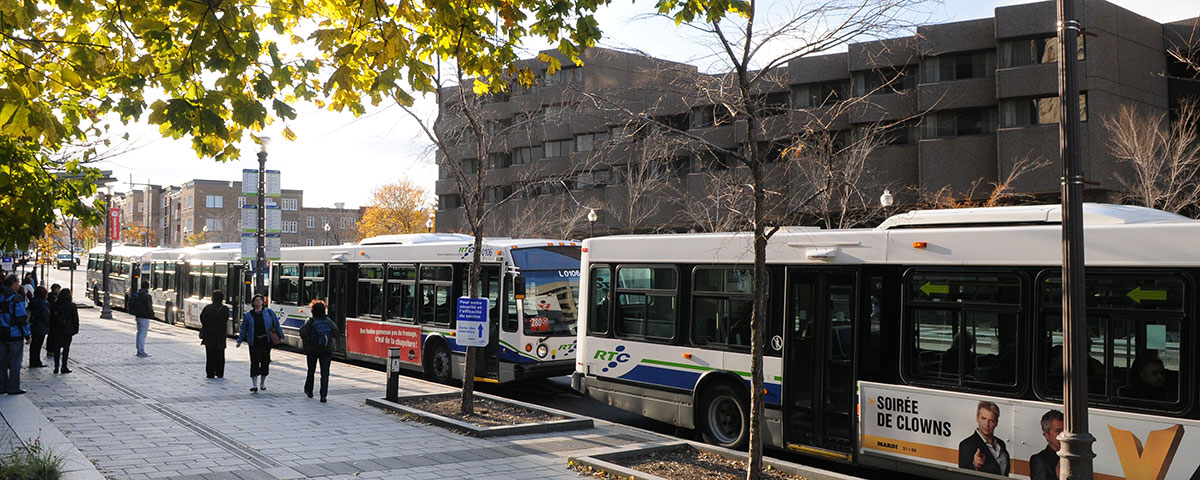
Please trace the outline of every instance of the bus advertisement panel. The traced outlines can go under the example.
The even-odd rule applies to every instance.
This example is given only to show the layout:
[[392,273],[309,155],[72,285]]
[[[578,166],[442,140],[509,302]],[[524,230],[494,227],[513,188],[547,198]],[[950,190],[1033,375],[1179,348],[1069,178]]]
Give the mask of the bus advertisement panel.
[[422,366],[421,330],[420,326],[412,326],[389,324],[352,319],[348,318],[346,332],[347,350],[352,353],[387,359],[389,348],[404,348],[399,360],[408,365]]
[[[865,455],[879,455],[940,466],[1036,480],[1057,479],[1057,434],[1062,432],[1061,404],[1016,400],[859,381],[860,435],[860,452]],[[1181,479],[1200,478],[1200,456],[1176,454],[1200,451],[1200,422],[1094,409],[1089,409],[1089,431],[1097,439],[1093,446],[1095,479]]]

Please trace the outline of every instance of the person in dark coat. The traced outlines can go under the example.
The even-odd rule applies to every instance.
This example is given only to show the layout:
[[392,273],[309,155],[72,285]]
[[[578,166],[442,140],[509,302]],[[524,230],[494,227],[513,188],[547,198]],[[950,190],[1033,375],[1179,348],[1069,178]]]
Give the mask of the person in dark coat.
[[1030,458],[1029,463],[1031,480],[1057,480],[1059,476],[1059,457],[1057,452],[1061,447],[1061,443],[1058,439],[1058,435],[1064,431],[1064,414],[1058,410],[1049,410],[1042,416],[1040,424],[1047,446],[1041,451]]
[[29,355],[29,368],[39,368],[47,366],[42,362],[41,351],[50,327],[50,305],[47,299],[48,292],[44,287],[40,286],[35,288],[34,298],[29,304],[28,308],[30,317],[31,341]]
[[58,297],[50,324],[50,341],[55,364],[54,373],[60,373],[67,374],[73,372],[68,367],[68,361],[72,339],[79,331],[79,320],[77,307],[72,300],[70,289],[62,289]]
[[1003,476],[1008,476],[1010,469],[1010,458],[1004,441],[995,436],[995,429],[998,424],[1000,413],[999,407],[993,402],[987,401],[980,401],[977,406],[976,414],[979,427],[968,437],[959,443],[958,456],[958,467]]
[[48,303],[52,305],[57,302],[57,297],[61,289],[61,285],[56,283],[52,284],[48,293],[47,298]]
[[223,304],[224,296],[223,292],[216,290],[211,295],[211,303],[204,307],[200,315],[201,327],[199,336],[206,351],[206,359],[205,370],[207,378],[223,378],[225,362],[224,353],[226,346],[226,324],[230,317],[229,308]]
[[[309,304],[312,315],[299,329],[307,359],[307,375],[304,390],[309,399],[313,397],[314,377],[315,367],[319,361],[321,371],[320,390],[320,402],[326,402],[327,398],[331,359],[336,339],[342,335],[334,322],[326,314],[326,304],[320,300],[314,300]],[[320,334],[327,329],[328,333],[325,345],[321,345]]]

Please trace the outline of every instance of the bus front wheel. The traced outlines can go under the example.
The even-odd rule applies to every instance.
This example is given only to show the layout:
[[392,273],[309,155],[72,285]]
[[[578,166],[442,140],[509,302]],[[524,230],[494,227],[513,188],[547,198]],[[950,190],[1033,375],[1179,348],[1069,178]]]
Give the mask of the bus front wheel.
[[747,403],[737,388],[725,383],[715,385],[702,396],[700,418],[701,435],[705,442],[725,448],[739,450],[744,449],[748,439],[749,413]]
[[442,343],[435,341],[430,347],[426,357],[425,374],[429,380],[444,384],[450,383],[452,379],[452,357],[448,348]]

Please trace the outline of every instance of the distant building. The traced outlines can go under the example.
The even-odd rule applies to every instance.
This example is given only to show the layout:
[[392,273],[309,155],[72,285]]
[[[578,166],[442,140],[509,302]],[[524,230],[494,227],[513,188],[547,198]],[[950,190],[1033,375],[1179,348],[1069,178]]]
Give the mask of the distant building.
[[[886,143],[868,156],[871,181],[894,192],[898,204],[913,203],[919,191],[948,190],[961,194],[982,183],[976,194],[986,194],[990,183],[1001,181],[1021,158],[1045,159],[1053,162],[1020,178],[1012,187],[1021,193],[1057,202],[1059,186],[1057,50],[1055,3],[1051,1],[995,8],[995,17],[919,27],[916,36],[850,44],[847,52],[801,58],[780,69],[780,85],[761,93],[765,110],[779,113],[765,119],[771,150],[797,136],[804,117],[820,110],[825,99],[867,97],[867,101],[829,123],[836,136],[849,136],[879,121],[900,123],[887,134]],[[732,150],[744,148],[736,119],[723,119],[720,111],[686,96],[692,92],[674,83],[680,74],[697,76],[695,67],[595,47],[583,53],[584,66],[577,67],[563,58],[563,69],[551,76],[541,75],[537,87],[487,98],[483,117],[499,125],[532,124],[499,139],[486,158],[485,202],[514,197],[493,215],[499,220],[488,234],[505,235],[515,225],[557,215],[574,234],[588,233],[587,206],[602,205],[595,232],[670,230],[681,231],[701,227],[680,213],[684,208],[709,203],[710,179],[713,175],[737,175],[738,166],[716,155],[682,149],[670,152],[657,192],[632,201],[629,170],[649,146],[610,150],[600,162],[595,159],[600,144],[621,142],[628,117],[597,111],[576,92],[604,93],[612,101]],[[1128,103],[1150,113],[1165,113],[1186,95],[1200,94],[1200,82],[1168,79],[1167,73],[1182,71],[1182,65],[1167,54],[1167,49],[1190,34],[1194,19],[1164,25],[1102,0],[1085,0],[1080,11],[1087,34],[1079,49],[1082,128],[1081,147],[1087,186],[1086,201],[1116,201],[1120,194],[1116,176],[1124,168],[1111,153],[1102,119]],[[446,163],[457,162],[469,171],[478,161],[471,136],[461,136],[451,143],[449,158],[439,156],[437,224],[440,231],[464,231],[463,197]],[[778,166],[768,180],[771,191],[795,197],[798,172],[789,166]],[[656,196],[670,199],[644,217],[629,216],[630,205]],[[459,117],[456,95],[446,95],[449,124]]]
[[[201,234],[204,242],[240,242],[242,226],[241,210],[247,198],[241,195],[241,181],[230,181],[195,179],[178,186],[157,187],[153,186],[114,198],[114,205],[121,209],[123,225],[131,220],[139,225],[152,226],[145,239],[130,238],[124,241],[167,247],[186,246],[188,237]],[[362,209],[346,209],[342,203],[337,203],[334,208],[303,207],[303,191],[283,189],[279,198],[267,198],[268,205],[279,204],[281,212],[282,222],[281,246],[325,245],[354,241]],[[328,231],[323,227],[329,225]]]

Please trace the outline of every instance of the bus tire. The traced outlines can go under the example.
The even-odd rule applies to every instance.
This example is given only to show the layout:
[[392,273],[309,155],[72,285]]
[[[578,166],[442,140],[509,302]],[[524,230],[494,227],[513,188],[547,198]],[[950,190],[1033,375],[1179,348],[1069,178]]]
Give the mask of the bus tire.
[[444,343],[440,341],[434,341],[430,345],[425,357],[424,367],[426,378],[437,383],[447,384],[452,381],[452,354]]
[[707,443],[730,449],[744,450],[748,441],[750,417],[745,395],[737,388],[727,383],[717,383],[703,395],[700,402],[699,423],[702,439]]

